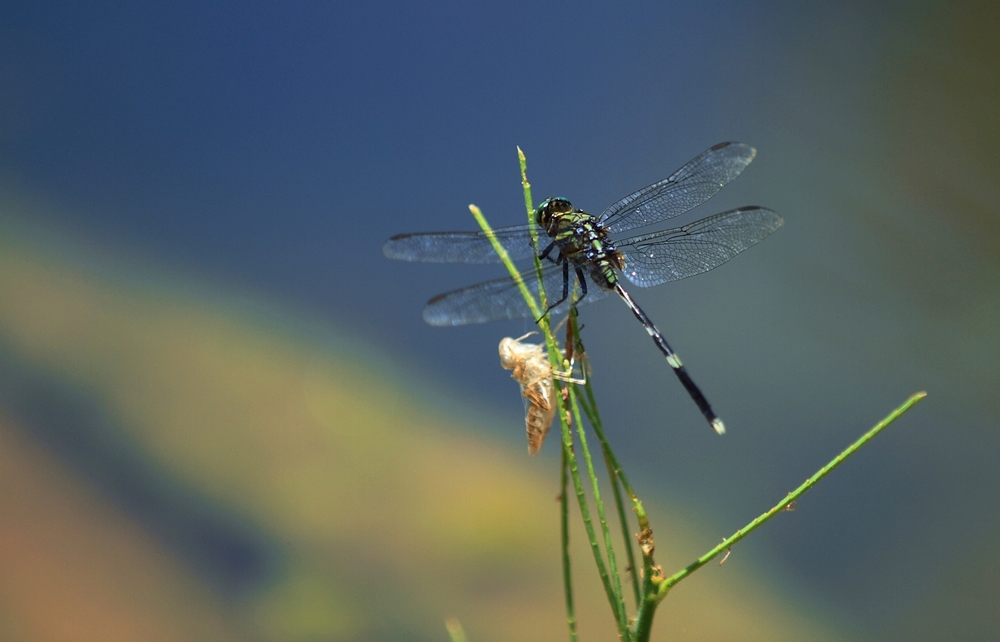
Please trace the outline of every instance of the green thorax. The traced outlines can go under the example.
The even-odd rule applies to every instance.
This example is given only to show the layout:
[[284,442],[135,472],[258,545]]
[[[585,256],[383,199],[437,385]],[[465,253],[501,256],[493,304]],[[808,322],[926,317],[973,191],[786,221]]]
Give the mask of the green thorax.
[[559,252],[559,260],[565,260],[575,267],[585,269],[589,274],[593,283],[604,289],[610,289],[617,281],[617,270],[624,270],[624,257],[616,249],[607,232],[597,218],[579,209],[575,209],[568,200],[561,198],[549,198],[542,202],[536,211],[536,221],[553,241]]

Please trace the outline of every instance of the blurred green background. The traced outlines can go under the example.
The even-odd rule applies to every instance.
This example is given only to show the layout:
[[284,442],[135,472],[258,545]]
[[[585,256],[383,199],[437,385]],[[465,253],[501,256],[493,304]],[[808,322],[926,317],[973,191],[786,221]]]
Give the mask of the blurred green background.
[[[1000,558],[995,549],[1000,493],[997,383],[1000,349],[1000,7],[989,2],[805,5],[797,3],[597,4],[267,4],[7,2],[0,9],[0,640],[441,640],[446,617],[460,618],[472,640],[561,639],[565,632],[558,554],[558,451],[550,442],[535,460],[525,457],[522,399],[496,357],[498,339],[530,330],[523,321],[444,329],[423,325],[420,306],[433,294],[500,274],[494,269],[399,264],[382,259],[378,247],[392,233],[474,228],[466,206],[476,202],[495,226],[524,220],[514,145],[524,148],[536,198],[562,194],[592,212],[667,174],[715,142],[738,139],[758,147],[758,158],[737,181],[681,222],[740,205],[761,204],[781,213],[786,225],[767,241],[709,275],[632,294],[670,339],[730,430],[715,437],[623,304],[605,302],[580,309],[597,395],[620,459],[651,512],[661,562],[669,573],[766,509],[910,394],[925,388],[929,398],[779,518],[737,546],[724,567],[710,565],[674,590],[657,616],[655,640],[983,640],[1000,628]],[[574,535],[582,639],[607,639],[614,630],[579,529]]]

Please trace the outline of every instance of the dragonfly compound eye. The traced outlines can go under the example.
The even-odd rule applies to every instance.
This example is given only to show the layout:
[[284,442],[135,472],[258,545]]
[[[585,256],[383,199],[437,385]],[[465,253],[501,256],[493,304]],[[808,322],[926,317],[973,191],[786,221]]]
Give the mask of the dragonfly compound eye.
[[563,198],[553,198],[548,200],[554,213],[561,213],[559,214],[570,213],[573,211],[573,206],[569,201]]
[[536,223],[545,229],[549,229],[550,225],[554,219],[560,216],[573,211],[572,204],[564,198],[548,198],[540,204],[536,216]]

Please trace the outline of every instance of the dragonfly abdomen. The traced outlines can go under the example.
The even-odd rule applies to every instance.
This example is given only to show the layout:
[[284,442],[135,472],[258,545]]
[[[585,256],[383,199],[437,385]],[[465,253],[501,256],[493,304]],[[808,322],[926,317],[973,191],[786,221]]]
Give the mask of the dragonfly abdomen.
[[644,327],[648,334],[662,353],[687,392],[714,430],[720,435],[726,433],[724,424],[711,407],[707,399],[688,373],[679,356],[673,350],[645,312],[635,303],[631,297],[619,284],[615,284],[614,289]]
[[613,290],[618,281],[618,270],[620,270],[619,263],[610,258],[606,258],[599,261],[587,264],[586,267],[590,281],[598,287],[604,290]]

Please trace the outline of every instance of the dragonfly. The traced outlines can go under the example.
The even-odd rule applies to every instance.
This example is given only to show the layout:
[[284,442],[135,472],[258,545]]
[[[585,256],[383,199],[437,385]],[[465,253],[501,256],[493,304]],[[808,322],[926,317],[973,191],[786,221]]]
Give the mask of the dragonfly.
[[[783,219],[771,209],[755,206],[742,207],[706,217],[683,226],[615,240],[611,236],[674,218],[707,201],[745,169],[757,154],[752,146],[737,142],[725,142],[713,146],[665,178],[620,199],[596,216],[574,207],[565,197],[547,198],[535,209],[533,223],[493,229],[496,238],[513,261],[537,256],[544,261],[540,281],[546,294],[553,300],[545,313],[561,314],[573,307],[617,294],[639,320],[711,427],[720,435],[726,428],[665,338],[622,285],[621,275],[637,287],[649,287],[693,276],[718,267],[771,234],[783,224]],[[515,281],[507,276],[435,296],[424,306],[423,317],[430,326],[451,326],[533,316]],[[381,249],[389,259],[430,263],[488,264],[501,261],[484,231],[401,234],[391,237]],[[540,285],[534,267],[521,273],[522,281],[537,299]],[[537,249],[532,240],[533,235],[539,240]]]

